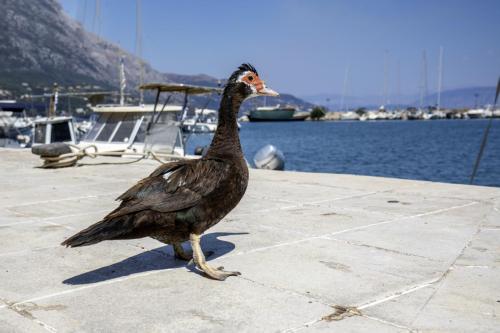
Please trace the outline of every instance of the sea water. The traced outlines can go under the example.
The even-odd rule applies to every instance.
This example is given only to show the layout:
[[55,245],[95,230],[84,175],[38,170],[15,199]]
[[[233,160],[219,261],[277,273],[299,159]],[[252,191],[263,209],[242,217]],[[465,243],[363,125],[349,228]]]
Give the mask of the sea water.
[[[286,160],[286,170],[297,171],[353,174],[467,184],[469,180],[482,138],[488,120],[473,120],[386,121],[345,121],[242,123],[240,134],[242,146],[247,160],[252,164],[253,155],[266,144],[273,144],[284,153]],[[488,140],[474,184],[490,186],[500,186],[500,119],[494,119]],[[194,147],[209,144],[212,135],[205,134],[191,135],[188,144],[188,153],[193,153]]]

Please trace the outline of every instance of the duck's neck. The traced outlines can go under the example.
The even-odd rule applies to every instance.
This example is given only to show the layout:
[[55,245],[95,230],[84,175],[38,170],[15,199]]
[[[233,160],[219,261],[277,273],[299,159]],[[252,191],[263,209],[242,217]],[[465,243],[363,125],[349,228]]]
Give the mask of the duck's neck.
[[241,104],[244,100],[237,94],[227,93],[225,92],[222,98],[219,110],[217,129],[215,133],[211,144],[206,156],[208,158],[212,157],[219,158],[225,158],[238,157],[242,156],[242,151],[240,143],[237,122],[236,118]]

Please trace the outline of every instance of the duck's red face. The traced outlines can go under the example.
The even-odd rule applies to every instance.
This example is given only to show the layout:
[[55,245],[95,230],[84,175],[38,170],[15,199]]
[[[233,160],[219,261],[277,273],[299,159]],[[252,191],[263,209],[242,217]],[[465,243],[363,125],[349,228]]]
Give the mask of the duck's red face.
[[238,78],[237,82],[242,82],[249,86],[253,93],[248,97],[263,96],[278,96],[279,94],[275,91],[271,89],[266,86],[264,81],[260,79],[260,77],[255,72],[251,71],[244,71]]

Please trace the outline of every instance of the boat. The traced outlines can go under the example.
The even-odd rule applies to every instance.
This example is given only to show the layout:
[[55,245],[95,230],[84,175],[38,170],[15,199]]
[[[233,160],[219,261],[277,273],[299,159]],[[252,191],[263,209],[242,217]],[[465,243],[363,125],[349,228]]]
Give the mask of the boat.
[[297,108],[292,106],[283,106],[279,105],[273,106],[268,106],[258,107],[250,111],[248,115],[248,119],[252,122],[273,121],[302,121],[306,119],[309,115],[308,113],[297,114]]
[[15,100],[0,100],[0,146],[19,147],[24,147],[30,143],[30,135],[32,127],[32,119],[27,116],[24,103],[20,103]]
[[495,118],[500,118],[500,109],[495,109],[497,110],[492,110],[492,117]]
[[190,133],[214,133],[217,128],[218,114],[218,110],[196,108],[194,111],[194,116],[191,117],[184,120],[182,124],[182,128],[183,132]]
[[423,119],[423,115],[424,113],[422,109],[410,108],[408,108],[407,111],[407,119],[410,120],[419,120]]
[[389,116],[384,106],[383,105],[377,110],[370,110],[366,112],[366,120],[374,121],[375,120],[385,120],[389,119]]
[[340,120],[351,121],[360,120],[360,116],[355,112],[353,111],[349,111],[347,112],[341,112],[340,115]]
[[383,111],[379,110],[377,114],[377,116],[376,120],[388,120],[389,118],[389,114],[384,109]]
[[493,116],[493,106],[491,105],[486,105],[486,109],[484,111],[484,117],[487,118],[492,118]]
[[[184,158],[195,158],[186,154],[185,145],[190,135],[183,135],[181,130],[182,122],[186,115],[189,95],[196,94],[205,94],[222,91],[220,88],[175,84],[151,83],[139,86],[141,90],[154,90],[156,94],[155,103],[132,105],[125,104],[124,98],[120,98],[120,104],[99,104],[91,107],[95,117],[95,121],[83,138],[77,145],[74,141],[74,131],[71,117],[67,117],[66,122],[72,130],[70,138],[60,137],[55,140],[49,140],[49,144],[32,148],[32,152],[44,159],[42,168],[52,168],[74,166],[78,161],[86,156],[94,158],[98,156],[111,156],[125,158],[135,158],[139,160],[145,158],[152,158],[162,162]],[[159,108],[159,99],[162,92],[177,93],[184,93],[184,105],[167,105],[173,95],[168,96]],[[51,116],[54,114],[53,99],[57,100],[57,94],[53,94],[48,119],[42,119],[39,123],[35,122],[41,129],[45,125],[53,127],[59,117]],[[52,138],[48,133],[39,137]]]
[[435,110],[431,112],[431,119],[445,119],[446,117],[446,112],[440,109],[441,110]]
[[378,120],[379,119],[378,116],[378,111],[370,110],[368,112],[367,110],[366,116],[367,120],[372,121],[374,120]]
[[153,104],[131,105],[109,105],[105,104],[91,107],[92,111],[97,115],[96,121],[82,139],[78,145],[82,149],[89,146],[95,146],[98,152],[121,152],[125,155],[130,154],[143,154],[149,149],[156,152],[183,156],[185,153],[178,119],[183,110],[182,106],[173,105],[165,106],[160,113],[157,113]]
[[389,114],[388,119],[393,120],[402,120],[404,118],[403,113],[401,110],[396,110],[389,112]]
[[485,116],[485,110],[483,109],[471,109],[466,112],[466,113],[469,119],[477,119],[484,118]]
[[106,92],[102,91],[92,92],[74,92],[60,93],[58,85],[54,84],[52,92],[39,95],[29,95],[29,99],[38,98],[49,98],[49,106],[46,117],[38,117],[33,121],[32,140],[32,147],[43,144],[64,143],[72,145],[76,145],[78,140],[78,134],[75,128],[73,117],[69,116],[58,116],[57,113],[58,101],[60,97],[83,97],[91,99],[98,98],[114,94],[113,92]]
[[446,114],[444,111],[435,109],[436,110],[431,110],[423,114],[422,119],[427,120],[445,119],[446,118]]
[[[222,91],[220,88],[199,86],[171,83],[150,83],[139,86],[140,90],[151,90],[156,91],[156,99],[154,104],[126,105],[122,103],[115,105],[97,105],[91,110],[98,115],[94,124],[79,144],[80,149],[92,146],[101,154],[110,153],[124,157],[143,156],[149,155],[166,157],[179,156],[186,156],[185,145],[190,136],[182,133],[183,124],[186,120],[186,116],[188,109],[188,96],[196,94],[209,94]],[[171,94],[159,109],[159,97],[162,92],[184,94],[184,105],[168,105]]]
[[38,118],[33,121],[33,127],[32,146],[61,142],[76,145],[76,137],[72,117],[60,116],[54,117],[44,117]]

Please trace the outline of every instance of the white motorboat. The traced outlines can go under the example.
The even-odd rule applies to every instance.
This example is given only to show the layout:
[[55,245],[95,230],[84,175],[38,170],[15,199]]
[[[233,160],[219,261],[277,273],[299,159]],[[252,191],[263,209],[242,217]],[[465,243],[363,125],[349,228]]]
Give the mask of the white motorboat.
[[472,110],[468,110],[466,114],[471,119],[477,119],[484,118],[485,116],[485,110],[483,109],[470,109]]
[[108,152],[121,152],[125,155],[130,154],[143,154],[148,150],[160,153],[185,156],[182,135],[180,128],[178,118],[182,111],[182,106],[172,105],[164,107],[161,113],[156,113],[154,104],[144,105],[98,105],[91,108],[97,115],[96,121],[79,143],[79,147],[95,146],[100,153]]
[[426,120],[446,119],[446,113],[440,110],[433,110],[433,111],[426,113],[423,114],[423,119]]
[[419,120],[423,119],[423,116],[424,112],[420,109],[413,108],[409,108],[407,111],[407,119],[410,120]]
[[193,117],[186,119],[182,122],[182,129],[184,132],[197,133],[212,133],[216,131],[217,127],[218,111],[210,109],[204,109],[196,108]]
[[366,113],[366,119],[370,121],[376,120],[380,119],[378,117],[378,111],[375,111],[371,110]]
[[[140,86],[140,89],[156,91],[156,99],[154,104],[130,105],[97,105],[91,109],[99,116],[95,123],[82,140],[79,145],[82,149],[89,146],[95,146],[98,152],[104,155],[106,152],[119,153],[124,157],[140,155],[146,156],[151,153],[160,156],[186,156],[185,145],[188,137],[182,134],[182,127],[187,111],[189,96],[195,94],[208,94],[221,91],[220,88],[196,86],[181,84],[170,84],[153,83]],[[161,108],[159,106],[159,97],[162,92],[177,93],[184,93],[184,105],[167,105],[171,97],[166,99]]]
[[32,119],[26,116],[25,107],[24,103],[19,103],[15,100],[0,100],[0,139],[2,142],[0,145],[12,145],[16,147],[23,147],[29,144],[32,125]]
[[360,116],[355,112],[353,111],[350,111],[346,112],[341,112],[340,115],[340,120],[344,120],[351,121],[360,120]]

